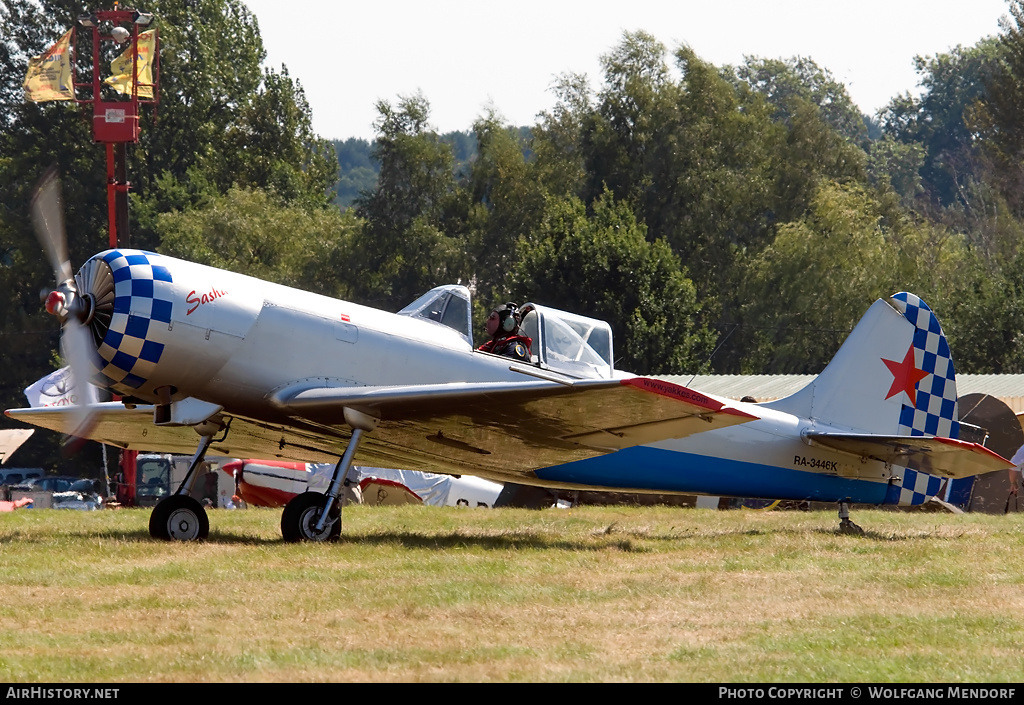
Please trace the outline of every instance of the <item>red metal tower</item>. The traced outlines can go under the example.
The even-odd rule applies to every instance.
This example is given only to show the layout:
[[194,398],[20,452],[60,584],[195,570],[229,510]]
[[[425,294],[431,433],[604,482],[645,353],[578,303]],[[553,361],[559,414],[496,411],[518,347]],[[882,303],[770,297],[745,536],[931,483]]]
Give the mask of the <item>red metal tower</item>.
[[[75,88],[89,94],[89,98],[76,98],[76,102],[92,104],[93,134],[94,142],[105,144],[109,233],[109,248],[126,247],[130,244],[128,197],[130,185],[127,179],[126,144],[138,142],[140,133],[139,106],[143,103],[157,104],[159,97],[159,37],[156,29],[145,32],[145,41],[140,42],[140,28],[146,28],[152,23],[153,15],[133,9],[120,9],[115,2],[113,10],[95,10],[78,16],[78,25],[92,31],[91,82],[75,83]],[[136,451],[125,450],[121,452],[120,471],[122,478],[117,487],[117,498],[122,504],[133,507],[136,503]],[[125,50],[111,65],[111,77],[101,81],[100,42],[112,42],[125,46]],[[120,66],[121,76],[115,74]]]
[[[106,145],[109,231],[110,248],[128,245],[129,230],[128,211],[128,192],[130,188],[126,168],[126,144],[138,142],[140,132],[139,107],[141,103],[157,103],[159,98],[159,37],[155,29],[140,46],[140,28],[148,27],[154,18],[151,14],[132,9],[119,9],[115,2],[115,9],[90,11],[79,16],[78,25],[92,31],[92,51],[91,82],[75,83],[75,88],[89,93],[90,98],[76,98],[76,103],[92,105],[94,141]],[[101,80],[100,42],[114,42],[126,47],[119,60],[130,66],[130,72],[120,83]]]

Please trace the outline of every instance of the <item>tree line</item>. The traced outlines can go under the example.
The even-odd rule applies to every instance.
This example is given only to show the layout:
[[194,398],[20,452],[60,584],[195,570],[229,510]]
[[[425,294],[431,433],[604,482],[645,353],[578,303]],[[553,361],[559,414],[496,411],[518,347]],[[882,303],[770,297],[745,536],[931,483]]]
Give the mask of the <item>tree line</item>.
[[595,90],[585,76],[562,76],[554,106],[529,127],[512,127],[495,112],[481,116],[471,129],[477,145],[468,161],[459,158],[453,138],[430,129],[428,98],[416,94],[379,103],[374,143],[335,143],[341,155],[358,153],[380,173],[363,172],[363,188],[347,197],[346,211],[361,221],[345,259],[351,271],[340,294],[393,308],[442,278],[473,283],[482,303],[530,299],[610,320],[615,331],[621,367],[643,373],[815,373],[821,370],[872,300],[905,289],[923,296],[940,314],[961,372],[1006,373],[1021,371],[1021,170],[1024,45],[1022,3],[1012,1],[999,35],[915,60],[922,92],[897,96],[874,117],[861,114],[842,84],[811,60],[749,57],[739,66],[711,66],[685,45],[670,50],[645,32],[630,32],[602,58],[603,80]]
[[[461,282],[473,288],[478,322],[494,303],[529,300],[610,321],[615,335],[618,367],[640,373],[819,373],[872,300],[904,289],[919,294],[939,313],[961,373],[1024,372],[1024,260],[1020,235],[1024,221],[1024,122],[1024,0],[1012,0],[999,35],[917,60],[921,94],[896,96],[877,116],[863,116],[841,83],[811,59],[749,57],[738,66],[713,66],[686,46],[666,47],[644,31],[628,32],[602,57],[600,81],[569,73],[559,79],[553,104],[532,126],[511,126],[495,110],[482,114],[466,133],[439,135],[431,125],[429,98],[419,93],[378,102],[373,143],[331,142],[314,134],[302,86],[285,68],[266,70],[258,23],[240,0],[152,0],[161,34],[161,102],[143,115],[141,141],[128,149],[133,245],[396,311],[436,284]],[[92,142],[88,112],[68,103],[25,104],[19,88],[28,56],[41,54],[83,9],[68,0],[0,0],[0,288],[7,304],[0,312],[5,408],[24,404],[20,389],[55,367],[58,332],[37,297],[53,278],[33,236],[27,206],[33,182],[50,163],[61,167],[74,265],[107,245],[103,147]]]

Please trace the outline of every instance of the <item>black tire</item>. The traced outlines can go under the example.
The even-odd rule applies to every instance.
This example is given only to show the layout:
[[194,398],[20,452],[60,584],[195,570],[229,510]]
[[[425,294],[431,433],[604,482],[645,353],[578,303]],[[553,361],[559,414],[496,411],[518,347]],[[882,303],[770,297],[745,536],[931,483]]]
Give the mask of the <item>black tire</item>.
[[315,526],[320,517],[327,499],[325,494],[314,492],[306,492],[291,499],[283,510],[281,522],[282,536],[286,542],[293,543],[304,541],[321,542],[338,540],[341,529],[339,501],[335,501],[330,512],[327,524],[322,532],[316,532]]
[[154,508],[151,514],[149,526],[150,533],[153,538],[168,541],[204,541],[209,535],[209,521],[205,510],[197,500],[183,495],[173,495],[160,501]]

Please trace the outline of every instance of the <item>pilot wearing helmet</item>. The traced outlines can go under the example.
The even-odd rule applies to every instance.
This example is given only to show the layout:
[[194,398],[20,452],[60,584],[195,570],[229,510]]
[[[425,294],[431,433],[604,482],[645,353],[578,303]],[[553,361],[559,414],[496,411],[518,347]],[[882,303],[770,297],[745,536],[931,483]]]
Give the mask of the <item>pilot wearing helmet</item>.
[[492,310],[486,322],[487,333],[492,336],[491,340],[480,346],[478,350],[506,356],[527,362],[531,362],[531,351],[532,339],[520,334],[521,315],[517,305],[511,301]]

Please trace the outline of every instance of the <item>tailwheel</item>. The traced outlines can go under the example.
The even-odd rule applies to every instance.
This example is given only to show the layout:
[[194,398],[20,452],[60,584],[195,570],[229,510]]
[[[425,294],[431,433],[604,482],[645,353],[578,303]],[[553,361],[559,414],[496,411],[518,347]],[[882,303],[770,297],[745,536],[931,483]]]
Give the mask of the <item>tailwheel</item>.
[[291,499],[284,509],[281,521],[281,529],[284,540],[291,543],[303,541],[323,542],[328,541],[337,541],[340,535],[341,527],[339,501],[334,503],[322,530],[317,531],[316,527],[327,501],[326,495],[318,492],[306,492]]
[[839,512],[840,524],[839,529],[840,533],[850,535],[864,535],[864,530],[850,520],[850,509],[849,502],[839,502]]
[[191,497],[183,495],[173,495],[160,501],[154,508],[150,516],[149,531],[153,538],[170,541],[194,541],[205,540],[209,533],[209,521],[205,510],[199,502]]

